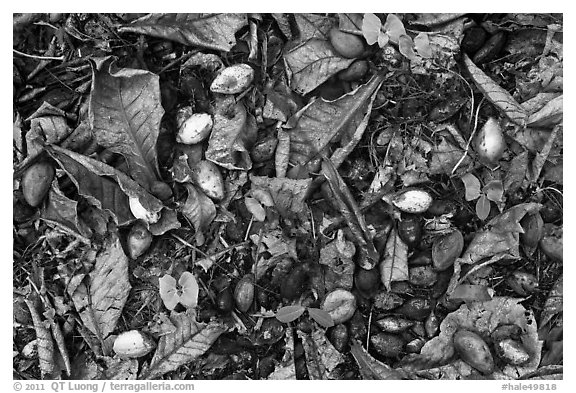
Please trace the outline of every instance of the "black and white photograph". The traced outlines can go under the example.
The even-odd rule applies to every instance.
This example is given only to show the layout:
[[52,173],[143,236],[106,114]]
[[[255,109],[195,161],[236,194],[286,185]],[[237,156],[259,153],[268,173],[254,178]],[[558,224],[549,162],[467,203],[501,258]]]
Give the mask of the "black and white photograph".
[[[13,13],[12,59],[13,63],[12,380],[13,391],[188,391],[209,389],[205,381],[387,380],[406,385],[406,381],[491,381],[496,390],[561,391],[563,378],[563,13],[294,13]],[[317,385],[296,383],[295,389],[319,389]],[[244,388],[270,392],[251,382]],[[386,10],[384,4],[356,8]],[[343,393],[364,388],[348,384]]]

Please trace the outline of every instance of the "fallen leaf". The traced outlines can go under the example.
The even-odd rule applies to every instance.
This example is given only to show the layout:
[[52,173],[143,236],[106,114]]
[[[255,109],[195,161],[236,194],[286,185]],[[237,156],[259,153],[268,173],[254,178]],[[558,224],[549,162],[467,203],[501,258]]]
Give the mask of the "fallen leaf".
[[440,334],[426,343],[419,354],[409,356],[402,361],[402,369],[409,371],[425,370],[452,363],[456,354],[453,343],[453,334],[460,329],[472,330],[483,337],[488,337],[498,326],[506,324],[516,324],[522,329],[521,341],[530,356],[529,362],[520,366],[516,366],[504,364],[498,365],[494,373],[494,378],[510,378],[517,379],[523,375],[536,370],[540,361],[540,356],[542,344],[537,338],[537,327],[532,312],[525,309],[520,303],[523,300],[505,297],[496,297],[489,301],[465,303],[457,310],[447,315],[440,325]]
[[307,213],[307,205],[305,202],[312,179],[292,179],[272,178],[250,175],[251,189],[255,192],[260,190],[268,192],[271,197],[278,212],[284,217],[301,217]]
[[337,366],[344,362],[344,357],[327,339],[325,333],[319,329],[314,329],[310,335],[299,330],[298,335],[302,341],[309,376],[311,380],[326,380],[335,379],[333,372]]
[[170,275],[166,274],[163,277],[159,278],[159,292],[164,304],[168,310],[173,310],[176,306],[179,303],[188,308],[196,307],[197,303],[199,288],[195,276],[191,273],[186,271],[181,274],[177,284],[175,279]]
[[415,15],[416,19],[410,22],[412,24],[424,26],[432,26],[441,25],[459,18],[466,14],[460,13],[416,13]]
[[363,18],[366,14],[358,13],[339,13],[338,15],[339,23],[338,27],[341,31],[352,34],[360,35],[362,34]]
[[266,212],[260,203],[257,199],[251,197],[245,196],[244,200],[247,210],[251,213],[254,218],[254,220],[260,222],[264,222],[266,218]]
[[546,299],[540,318],[539,326],[542,327],[546,325],[551,321],[554,316],[563,311],[563,274],[559,277],[550,291]]
[[477,201],[475,208],[476,214],[479,219],[483,221],[488,217],[491,209],[490,202],[486,196],[483,193]]
[[25,299],[25,302],[30,312],[35,331],[38,351],[39,367],[43,379],[52,379],[55,370],[54,349],[53,339],[49,328],[44,323],[39,313],[36,309],[33,302],[29,299]]
[[69,285],[67,287],[69,294],[72,298],[74,305],[86,327],[102,342],[110,333],[116,329],[116,325],[128,297],[131,287],[128,277],[128,259],[124,253],[119,238],[112,232],[99,251],[93,269],[84,279],[77,287]]
[[525,126],[527,121],[528,115],[522,106],[505,90],[497,84],[480,69],[476,66],[468,56],[464,53],[464,63],[474,82],[478,88],[488,100],[507,116],[513,122],[521,126]]
[[480,197],[481,184],[477,177],[469,173],[467,173],[461,177],[465,187],[465,197],[466,201],[471,201],[476,199]]
[[298,38],[298,42],[304,42],[315,38],[324,40],[328,40],[328,34],[333,25],[332,19],[321,15],[306,13],[295,13],[294,18],[300,34]]
[[199,190],[193,185],[189,183],[185,183],[185,187],[188,193],[188,196],[185,202],[179,208],[179,209],[185,217],[191,221],[196,233],[196,239],[199,245],[204,244],[204,232],[216,217],[216,208],[213,201],[201,191]]
[[409,279],[408,262],[408,246],[402,241],[395,228],[393,228],[388,236],[383,256],[379,266],[380,272],[381,280],[387,290],[390,291],[392,282],[397,281],[406,281]]
[[132,32],[175,41],[185,45],[195,46],[222,51],[229,51],[236,42],[235,33],[248,23],[246,14],[237,14],[231,13],[215,14],[171,13],[169,14],[150,14],[136,20],[129,24],[119,28],[118,32]]
[[283,323],[289,323],[299,318],[304,312],[306,308],[300,305],[293,305],[291,306],[285,306],[280,308],[275,314],[276,319]]
[[46,151],[60,164],[62,169],[66,172],[78,190],[79,194],[86,198],[94,206],[107,210],[115,216],[120,226],[129,224],[135,220],[131,212],[129,204],[129,198],[136,198],[147,212],[154,215],[159,214],[163,207],[162,203],[125,174],[108,165],[94,159],[54,146],[49,146]]
[[363,380],[392,380],[407,379],[405,373],[401,370],[397,370],[373,358],[362,346],[356,339],[352,339],[351,349],[351,353],[358,365],[359,370]]
[[93,234],[88,226],[78,215],[78,202],[66,197],[58,187],[58,182],[54,181],[48,195],[48,202],[42,207],[41,218],[47,222],[61,227],[66,231],[82,237],[88,240]]
[[313,90],[338,72],[348,68],[355,59],[347,59],[340,56],[335,52],[331,44],[326,39],[320,39],[314,38],[302,43],[284,54],[284,58],[289,76],[290,84],[290,88],[299,94],[304,95]]
[[194,316],[188,312],[172,313],[169,320],[177,327],[174,333],[164,335],[160,339],[155,353],[148,367],[143,368],[138,379],[154,379],[174,370],[183,365],[192,362],[205,353],[212,345],[220,335],[227,331],[227,327],[218,322],[214,321],[207,324],[196,322]]
[[268,380],[296,380],[296,374],[294,354],[294,339],[292,329],[286,329],[286,339],[285,337],[286,344],[284,348],[284,354],[280,362],[275,370],[268,376]]
[[458,285],[450,295],[450,300],[467,302],[478,301],[482,302],[483,301],[491,300],[492,298],[489,292],[487,287],[483,285],[478,285],[462,284]]
[[337,288],[342,288],[347,290],[351,290],[353,285],[353,277],[355,266],[353,259],[352,259],[356,252],[356,248],[352,242],[345,240],[344,236],[342,231],[338,231],[338,237],[320,250],[320,256],[319,263],[324,266],[324,285],[328,293]]
[[234,96],[228,95],[223,97],[221,96],[215,98],[214,111],[213,117],[214,123],[205,156],[209,160],[225,168],[233,170],[248,170],[252,168],[252,163],[249,152],[249,148],[255,143],[257,135],[256,119],[246,111],[246,109],[241,102],[236,102]]
[[[334,101],[326,101],[322,99],[314,99],[291,118],[289,122],[296,126],[289,130],[290,140],[290,162],[294,165],[305,165],[312,172],[316,171],[322,155],[331,145],[339,145],[345,153],[349,153],[356,145],[361,138],[366,127],[376,93],[382,84],[383,76],[375,75],[365,84],[360,86],[355,90]],[[334,159],[334,166],[339,167],[348,154],[336,153],[329,158]]]
[[368,231],[365,219],[346,184],[330,160],[324,160],[322,164],[322,170],[327,180],[333,195],[334,195],[333,202],[336,208],[340,211],[344,218],[353,235],[360,253],[359,259],[357,262],[359,266],[367,270],[371,269],[377,264],[379,256],[374,246],[373,239]]
[[115,60],[112,56],[91,61],[93,77],[89,103],[89,123],[98,144],[124,156],[128,165],[130,176],[146,189],[150,190],[151,184],[159,178],[156,145],[159,133],[160,123],[164,110],[161,104],[159,80],[158,76],[148,71],[127,68],[119,69],[115,66]]

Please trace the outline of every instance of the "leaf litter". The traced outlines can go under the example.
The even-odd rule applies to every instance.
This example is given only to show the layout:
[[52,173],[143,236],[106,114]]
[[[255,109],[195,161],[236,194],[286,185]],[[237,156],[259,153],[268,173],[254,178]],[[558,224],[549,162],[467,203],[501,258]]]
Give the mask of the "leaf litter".
[[[14,378],[201,379],[554,379],[562,375],[563,351],[562,253],[563,237],[563,79],[562,16],[557,14],[34,14],[14,14],[14,216]],[[481,373],[484,369],[456,350],[452,339],[457,330],[469,330],[485,341],[495,366],[488,376]],[[504,149],[490,165],[482,160],[473,138],[487,121],[496,122],[504,133]],[[137,359],[121,359],[111,348],[116,337],[131,330],[146,335],[157,348]],[[198,139],[180,138],[180,129],[193,114],[214,121]],[[127,238],[134,226],[151,239],[137,255],[128,250]],[[504,338],[527,360],[515,363],[495,335],[498,329],[515,331]],[[511,277],[533,277],[538,291],[519,294]],[[431,195],[423,213],[417,200],[394,205],[396,195]],[[319,308],[328,293],[340,290],[349,295],[326,311]],[[400,336],[371,321],[406,321],[407,331]],[[54,168],[54,176],[34,182],[22,180],[39,167]],[[414,243],[405,226],[400,221],[420,224],[421,240]],[[234,290],[247,273],[255,276],[253,291]],[[336,327],[331,315],[350,315],[351,303],[355,315]],[[536,213],[544,224],[534,230],[524,223]],[[431,271],[435,282],[429,286],[414,275]],[[464,245],[440,241],[461,232]],[[438,243],[449,260],[439,261]]]

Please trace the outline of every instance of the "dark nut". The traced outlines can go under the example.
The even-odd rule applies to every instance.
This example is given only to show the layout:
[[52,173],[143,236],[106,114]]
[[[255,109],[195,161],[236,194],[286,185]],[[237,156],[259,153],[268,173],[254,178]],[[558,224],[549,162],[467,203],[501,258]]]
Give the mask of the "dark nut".
[[525,246],[533,248],[537,246],[539,242],[542,238],[544,233],[544,222],[539,212],[534,213],[525,215],[520,223],[524,231],[525,232],[520,234],[520,239]]
[[147,228],[142,222],[136,222],[132,227],[129,233],[127,238],[127,242],[128,252],[131,259],[135,259],[144,254],[150,246],[152,242],[153,236]]
[[370,341],[375,351],[382,356],[392,358],[398,357],[404,348],[405,342],[400,336],[393,334],[384,333],[380,333],[370,337]]
[[169,185],[164,182],[160,181],[154,181],[151,186],[150,191],[153,195],[160,199],[160,200],[165,201],[171,197],[173,196],[172,190]]
[[350,65],[346,70],[341,71],[338,75],[338,79],[345,81],[358,81],[367,73],[368,69],[368,62],[365,60],[357,60]]
[[422,223],[419,217],[415,216],[411,216],[411,217],[404,219],[398,223],[398,233],[400,237],[409,248],[414,248],[418,246],[422,238]]
[[228,313],[232,311],[234,305],[234,301],[233,297],[229,288],[226,288],[219,292],[216,298],[216,303],[217,307],[220,311],[224,313]]
[[333,320],[334,324],[339,324],[347,321],[352,318],[357,308],[356,299],[354,295],[348,291],[343,289],[337,289],[327,294],[321,306],[321,309],[329,313]]
[[281,284],[281,294],[285,299],[292,300],[297,298],[303,293],[308,281],[308,269],[305,265],[301,264],[292,269],[292,270]]
[[42,202],[50,189],[52,181],[55,175],[55,171],[52,165],[46,162],[39,162],[29,167],[24,174],[22,178],[22,191],[24,198],[29,205],[35,207],[39,206]]
[[432,304],[428,299],[419,297],[415,297],[406,301],[397,311],[411,319],[421,321],[425,320],[428,316],[432,308]]
[[515,292],[521,296],[527,296],[533,293],[538,287],[538,281],[536,277],[532,274],[526,272],[520,271],[515,271],[507,278],[507,282],[511,289]]
[[354,280],[356,288],[363,294],[370,296],[372,293],[378,289],[380,281],[380,275],[378,269],[376,268],[369,270],[358,268],[354,276]]
[[355,58],[361,56],[364,52],[365,48],[364,41],[361,37],[356,35],[343,32],[336,28],[332,28],[329,33],[329,39],[336,52],[342,56],[348,58]]
[[339,324],[331,328],[330,327],[329,337],[330,341],[339,352],[343,352],[346,347],[348,343],[349,336],[347,327],[343,324]]
[[454,335],[454,347],[457,353],[460,355],[461,359],[482,373],[489,374],[494,371],[494,360],[487,344],[479,335],[471,331],[465,329],[457,331]]
[[409,269],[409,282],[413,285],[428,288],[432,286],[436,283],[437,279],[437,274],[431,266],[417,266]]
[[249,309],[253,302],[254,298],[254,274],[247,274],[237,283],[234,293],[234,298],[237,307],[240,311],[245,312]]
[[432,259],[434,267],[437,271],[442,271],[447,269],[454,264],[455,260],[459,257],[462,252],[464,245],[464,240],[462,234],[459,230],[454,230],[453,232],[439,237],[434,241],[432,248]]

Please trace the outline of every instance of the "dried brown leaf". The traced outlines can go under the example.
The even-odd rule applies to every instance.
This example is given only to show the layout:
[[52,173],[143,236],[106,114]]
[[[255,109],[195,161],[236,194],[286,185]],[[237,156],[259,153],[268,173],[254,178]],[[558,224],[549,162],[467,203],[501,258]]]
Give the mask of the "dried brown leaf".
[[364,14],[360,13],[338,13],[339,23],[339,30],[351,34],[362,35],[362,30],[363,20]]
[[159,173],[157,160],[156,145],[159,133],[160,123],[164,110],[161,104],[159,77],[151,72],[137,69],[116,69],[114,58],[109,57],[91,62],[93,77],[89,109],[89,122],[98,144],[124,156],[128,164],[130,176],[149,191],[153,181],[157,180]]
[[357,340],[353,339],[351,346],[351,353],[357,363],[363,380],[391,380],[406,379],[405,373],[401,370],[397,370],[373,358],[362,346]]
[[328,34],[333,25],[332,19],[321,15],[301,13],[295,13],[294,17],[300,34],[298,38],[298,42],[303,42],[315,38],[323,40],[328,40]]
[[308,372],[311,380],[324,380],[335,379],[332,373],[337,366],[344,362],[343,355],[328,341],[324,332],[319,329],[314,329],[311,335],[298,331],[298,335],[302,341],[305,353]]
[[464,63],[474,82],[478,88],[488,100],[507,116],[513,122],[522,126],[525,126],[528,116],[523,107],[513,98],[511,94],[498,85],[479,68],[478,68],[466,54],[463,54]]
[[129,294],[131,287],[128,277],[128,259],[125,255],[119,239],[116,234],[112,232],[99,251],[93,269],[87,276],[81,275],[84,280],[76,287],[69,285],[68,292],[71,296],[75,307],[86,327],[102,342],[115,328]]
[[172,323],[176,326],[176,332],[164,335],[160,338],[157,349],[149,366],[141,371],[138,379],[154,379],[174,370],[183,365],[193,361],[205,353],[219,336],[227,330],[227,327],[218,322],[214,321],[207,324],[198,323],[190,312],[183,312],[181,313],[172,313],[170,318]]
[[322,171],[326,178],[330,188],[334,196],[333,201],[336,208],[340,211],[344,218],[354,237],[360,252],[358,263],[363,269],[370,270],[377,264],[379,257],[366,224],[364,217],[361,212],[346,184],[330,160],[324,160],[322,163]]
[[54,351],[54,347],[50,331],[46,326],[39,313],[36,309],[33,302],[29,299],[25,299],[25,302],[29,309],[35,329],[38,351],[39,365],[42,378],[47,379],[52,379],[54,378],[53,374],[55,370]]
[[306,165],[311,172],[317,170],[317,165],[321,158],[321,154],[325,153],[328,147],[334,144],[339,149],[330,157],[336,167],[340,165],[361,138],[366,127],[376,93],[380,87],[383,80],[382,75],[375,75],[365,84],[360,86],[355,90],[334,101],[326,101],[322,99],[314,99],[289,120],[295,127],[288,131],[290,135],[290,162],[294,165]]
[[229,51],[236,42],[234,34],[248,23],[246,14],[237,14],[231,13],[219,14],[171,13],[169,14],[150,14],[134,21],[130,24],[119,28],[118,32],[132,32],[172,40],[182,44],[223,51]]
[[284,54],[284,58],[286,65],[290,81],[290,87],[299,94],[304,95],[313,90],[332,76],[350,66],[354,59],[347,59],[343,58],[336,53],[328,40],[313,38],[297,46]]
[[397,230],[393,228],[388,236],[382,260],[379,267],[380,270],[381,280],[387,290],[390,290],[392,282],[397,281],[406,281],[409,279],[408,262],[408,246],[403,242],[398,234]]
[[256,140],[257,132],[256,121],[254,117],[246,111],[246,109],[240,101],[237,104],[233,96],[228,95],[223,97],[216,97],[214,111],[214,125],[211,133],[207,150],[205,154],[207,159],[225,168],[233,170],[249,170],[252,166],[249,149]]

